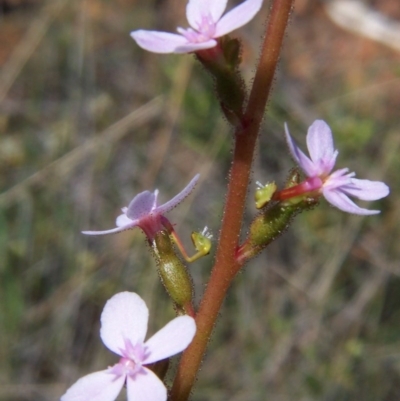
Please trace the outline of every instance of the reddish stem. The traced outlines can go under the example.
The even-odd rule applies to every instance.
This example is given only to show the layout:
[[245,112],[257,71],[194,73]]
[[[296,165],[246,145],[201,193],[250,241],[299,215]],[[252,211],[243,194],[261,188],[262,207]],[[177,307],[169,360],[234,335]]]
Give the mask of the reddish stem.
[[307,194],[310,196],[315,195],[313,196],[318,196],[318,192],[324,183],[320,177],[310,177],[301,183],[284,189],[280,191],[275,192],[271,200],[282,201],[286,200]]
[[265,107],[270,91],[284,35],[294,0],[274,0],[265,36],[261,54],[244,119],[247,123],[236,134],[236,139],[233,162],[231,169],[227,196],[216,258],[209,282],[200,305],[196,318],[197,331],[194,339],[182,356],[171,392],[170,401],[187,401],[192,388],[221,306],[231,282],[242,265],[235,260],[235,253],[240,232],[247,191],[256,142]]

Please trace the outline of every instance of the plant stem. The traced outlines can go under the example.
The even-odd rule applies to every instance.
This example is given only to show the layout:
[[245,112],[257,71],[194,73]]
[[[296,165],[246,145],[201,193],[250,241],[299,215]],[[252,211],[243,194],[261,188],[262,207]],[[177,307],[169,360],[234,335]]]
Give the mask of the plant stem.
[[196,318],[197,331],[193,340],[182,356],[170,396],[170,401],[186,401],[189,396],[220,309],[230,284],[242,265],[235,258],[235,253],[237,246],[240,232],[256,142],[265,107],[271,88],[286,28],[294,0],[274,0],[266,31],[260,59],[245,114],[243,127],[236,132],[234,154],[230,177],[219,242],[215,263]]

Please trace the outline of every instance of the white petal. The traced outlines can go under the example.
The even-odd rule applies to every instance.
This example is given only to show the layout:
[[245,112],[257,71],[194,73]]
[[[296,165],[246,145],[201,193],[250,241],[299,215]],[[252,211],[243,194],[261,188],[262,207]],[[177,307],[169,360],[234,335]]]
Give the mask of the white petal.
[[335,163],[337,152],[335,152],[332,133],[330,127],[322,120],[317,120],[308,128],[307,139],[307,145],[311,160],[322,168],[326,165],[326,171],[320,171],[319,173],[329,174]]
[[179,46],[175,49],[175,53],[181,54],[185,53],[189,53],[196,52],[196,51],[215,47],[217,45],[217,41],[213,39],[211,39],[204,42],[196,43],[191,43],[183,46]]
[[349,187],[345,186],[340,189],[347,194],[358,198],[358,199],[370,201],[377,200],[387,196],[390,192],[389,187],[385,183],[378,181],[363,180],[359,179],[352,178],[351,181],[353,185]]
[[88,235],[95,235],[93,236],[100,235],[104,235],[118,233],[132,228],[136,226],[136,224],[132,224],[132,220],[128,225],[119,227],[113,229],[102,231],[82,231],[83,234]]
[[128,225],[132,223],[132,219],[128,218],[125,213],[123,213],[117,217],[116,222],[117,227],[127,226]]
[[298,164],[307,176],[310,177],[317,176],[317,168],[313,162],[306,156],[296,144],[290,134],[288,130],[287,124],[285,122],[285,131],[286,139],[288,146],[293,158]]
[[125,348],[125,340],[130,340],[133,346],[139,342],[143,343],[147,331],[148,315],[148,309],[142,298],[135,293],[131,292],[122,292],[115,295],[107,301],[101,316],[101,326],[100,335],[105,345],[112,351],[121,356],[121,350]]
[[188,43],[187,39],[184,36],[176,34],[164,32],[143,30],[139,30],[131,32],[131,36],[136,42],[140,47],[146,50],[157,53],[173,53],[177,47],[182,46]]
[[194,319],[188,316],[180,316],[171,321],[149,339],[146,343],[146,345],[149,355],[143,363],[148,364],[167,358],[180,352],[187,348],[187,346],[191,343],[196,331],[196,327]]
[[214,23],[218,21],[226,8],[227,0],[189,0],[186,9],[186,13],[189,24],[195,29],[197,30],[201,24],[203,17],[210,17]]
[[146,368],[144,368],[144,372],[138,374],[133,378],[128,375],[127,382],[127,395],[128,401],[167,401],[167,391],[165,386],[163,383],[153,372]]
[[169,201],[162,205],[156,208],[156,212],[162,215],[175,207],[181,202],[191,193],[195,186],[200,176],[198,173],[183,190],[173,198]]
[[123,386],[125,381],[125,376],[117,376],[107,370],[93,373],[83,377],[70,387],[65,394],[61,397],[60,401],[114,401],[117,397]]
[[[214,37],[219,37],[231,32],[248,23],[256,14],[260,10],[263,0],[247,0],[242,3],[224,15],[218,22],[216,26],[216,32]],[[214,1],[217,3],[219,1]]]
[[361,208],[348,198],[349,197],[338,189],[332,190],[327,189],[323,189],[323,194],[327,201],[336,207],[345,212],[360,215],[373,215],[381,212],[377,210],[370,210]]
[[[149,214],[154,208],[155,203],[156,199],[156,192],[144,191],[134,197],[130,203],[128,209],[126,213],[128,218],[132,220],[137,220]],[[158,190],[157,193],[158,195]]]

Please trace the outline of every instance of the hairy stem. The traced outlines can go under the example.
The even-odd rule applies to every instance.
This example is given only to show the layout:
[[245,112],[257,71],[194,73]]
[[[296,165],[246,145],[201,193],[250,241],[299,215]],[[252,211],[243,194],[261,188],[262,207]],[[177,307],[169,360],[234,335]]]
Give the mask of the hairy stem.
[[265,35],[260,59],[246,110],[242,127],[236,132],[234,154],[228,187],[227,200],[225,206],[219,243],[214,266],[196,318],[197,332],[191,344],[182,355],[178,370],[172,389],[170,401],[187,401],[192,388],[221,306],[231,282],[241,267],[240,263],[235,259],[235,255],[241,227],[247,191],[256,142],[265,107],[271,88],[286,28],[294,0],[274,0]]

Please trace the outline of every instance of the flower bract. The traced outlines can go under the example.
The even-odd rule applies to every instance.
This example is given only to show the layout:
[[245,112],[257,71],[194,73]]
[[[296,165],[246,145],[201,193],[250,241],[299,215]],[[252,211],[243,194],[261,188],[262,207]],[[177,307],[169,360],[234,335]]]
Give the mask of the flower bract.
[[286,139],[291,153],[293,157],[308,178],[304,183],[300,184],[307,192],[317,192],[323,195],[328,202],[345,212],[361,215],[371,215],[379,213],[381,211],[361,208],[352,201],[349,196],[357,198],[361,200],[370,201],[381,199],[389,194],[389,188],[384,182],[357,179],[354,172],[349,172],[349,168],[343,168],[332,172],[335,164],[338,153],[334,148],[332,133],[328,125],[323,120],[317,120],[308,128],[307,139],[307,145],[310,157],[306,156],[296,144],[285,125]]
[[145,365],[159,361],[181,352],[189,345],[193,338],[196,330],[194,319],[189,316],[180,316],[171,321],[148,340],[144,342],[147,330],[148,316],[148,310],[146,304],[136,293],[128,292],[122,292],[115,295],[106,303],[101,316],[101,326],[100,335],[105,346],[120,357],[119,362],[105,370],[96,372],[83,377],[70,387],[62,397],[60,401],[114,401],[126,383],[128,401],[167,401],[167,391],[162,381],[149,369]]
[[231,32],[244,25],[252,19],[261,7],[263,0],[246,0],[228,12],[224,15],[222,15],[226,8],[227,0],[189,0],[186,9],[186,13],[190,28],[177,28],[178,34],[157,31],[139,30],[131,32],[131,36],[137,43],[141,47],[146,50],[157,53],[188,53],[211,48],[217,45],[216,39]]
[[116,222],[117,227],[109,230],[101,231],[82,231],[83,234],[90,235],[103,235],[116,233],[136,227],[140,227],[145,233],[149,240],[152,240],[157,232],[164,229],[163,224],[164,214],[171,210],[187,197],[194,188],[199,178],[199,174],[197,174],[183,190],[169,201],[161,205],[157,205],[157,201],[159,190],[153,192],[147,191],[142,192],[135,196],[127,207],[122,208],[123,214],[117,217]]

